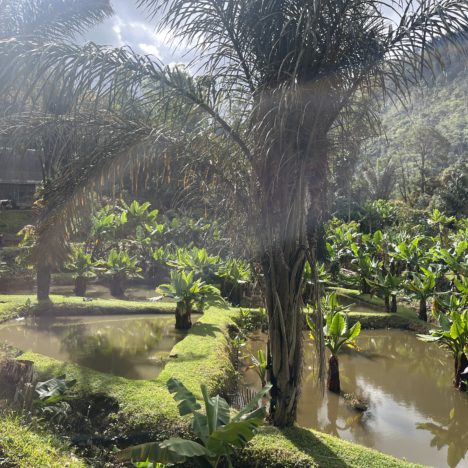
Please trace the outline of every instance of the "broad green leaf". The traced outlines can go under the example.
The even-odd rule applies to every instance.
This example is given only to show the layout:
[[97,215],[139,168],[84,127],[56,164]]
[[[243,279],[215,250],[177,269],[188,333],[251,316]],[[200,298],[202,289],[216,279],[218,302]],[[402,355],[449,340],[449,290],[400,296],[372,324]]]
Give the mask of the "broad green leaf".
[[349,341],[353,341],[359,335],[361,331],[361,323],[358,321],[350,328],[349,333],[348,339]]
[[227,424],[230,420],[230,408],[226,401],[218,395],[214,397],[209,397],[208,392],[206,385],[201,385],[201,389],[205,404],[206,415],[207,417],[208,430],[210,434],[218,428],[218,426]]
[[256,429],[264,422],[259,418],[257,419],[250,419],[242,421],[238,421],[232,422],[225,426],[219,428],[211,434],[210,438],[207,443],[207,448],[211,451],[218,452],[220,445],[228,445],[242,448],[254,437]]
[[178,405],[180,415],[183,416],[187,414],[192,413],[197,410],[201,409],[201,405],[197,402],[196,398],[179,380],[174,378],[170,378],[166,384],[168,389],[170,393],[174,393],[174,399],[180,402]]
[[179,438],[171,438],[159,443],[151,443],[143,444],[120,451],[118,455],[118,459],[136,462],[139,461],[148,462],[157,462],[167,464],[175,464],[185,462],[187,458],[208,456],[209,457],[214,455],[200,444],[192,441]]
[[238,421],[245,418],[248,418],[252,411],[256,410],[258,407],[258,402],[271,390],[272,386],[271,384],[268,384],[261,389],[261,390],[257,392],[249,403],[233,417],[233,421]]
[[336,313],[333,317],[331,324],[328,330],[328,334],[332,336],[341,336],[341,335],[345,329],[346,326],[345,319],[341,313]]

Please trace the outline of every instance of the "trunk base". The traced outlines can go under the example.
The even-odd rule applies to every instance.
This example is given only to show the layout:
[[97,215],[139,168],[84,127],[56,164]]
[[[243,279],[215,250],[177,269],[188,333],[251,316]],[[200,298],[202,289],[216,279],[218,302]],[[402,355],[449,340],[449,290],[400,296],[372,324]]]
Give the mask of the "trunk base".
[[175,318],[176,319],[175,328],[179,330],[187,330],[192,327],[191,314],[191,308],[188,304],[182,303],[178,303],[176,307]]
[[50,267],[46,266],[38,266],[37,273],[37,297],[38,301],[45,300],[49,300],[50,291],[51,275],[51,271]]
[[427,322],[427,308],[426,299],[420,299],[419,310],[418,317],[419,319]]
[[126,294],[125,293],[124,279],[123,279],[119,277],[114,277],[111,279],[110,286],[110,292],[113,297],[122,297]]
[[328,390],[334,393],[340,394],[341,390],[340,383],[339,368],[339,364],[338,360],[336,356],[331,356],[329,360],[328,373],[328,377],[327,384]]
[[83,276],[78,276],[75,280],[74,292],[76,296],[85,296],[87,288],[87,283],[86,278],[82,277]]

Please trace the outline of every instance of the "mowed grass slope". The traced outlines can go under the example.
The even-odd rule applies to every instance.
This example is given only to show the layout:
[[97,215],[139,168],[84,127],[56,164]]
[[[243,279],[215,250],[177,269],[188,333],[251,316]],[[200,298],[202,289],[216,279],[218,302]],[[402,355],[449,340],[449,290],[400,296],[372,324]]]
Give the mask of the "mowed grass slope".
[[[171,377],[178,378],[200,398],[200,384],[206,384],[212,394],[222,391],[225,382],[236,373],[230,360],[230,346],[229,329],[233,324],[232,319],[237,313],[236,309],[209,308],[188,333],[187,337],[173,348],[174,359],[169,362],[158,378],[152,381],[136,381],[101,373],[75,365],[54,360],[47,357],[31,353],[24,354],[20,358],[34,361],[40,377],[45,378],[65,373],[70,378],[76,378],[78,382],[76,389],[84,398],[91,393],[106,393],[119,403],[119,411],[115,418],[115,429],[119,435],[129,435],[145,431],[153,432],[155,438],[161,439],[176,434],[189,434],[189,418],[179,416],[176,404],[166,388],[166,381]],[[324,467],[328,468],[361,467],[399,467],[416,466],[390,456],[319,432],[297,427],[281,431],[272,427],[264,427],[245,449],[236,456],[236,467]],[[129,313],[140,306],[128,303]],[[20,299],[10,300],[17,304],[24,300]],[[61,300],[54,298],[54,304]],[[68,299],[62,299],[66,305]]]

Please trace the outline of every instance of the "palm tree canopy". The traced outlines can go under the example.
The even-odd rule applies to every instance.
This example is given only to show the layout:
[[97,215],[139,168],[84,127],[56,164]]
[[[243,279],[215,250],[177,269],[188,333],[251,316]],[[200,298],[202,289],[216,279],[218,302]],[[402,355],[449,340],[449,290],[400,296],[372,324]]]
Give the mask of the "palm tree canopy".
[[0,0],[0,39],[8,39],[14,37],[40,37],[50,40],[62,40],[66,38],[72,38],[104,20],[113,13],[109,0]]

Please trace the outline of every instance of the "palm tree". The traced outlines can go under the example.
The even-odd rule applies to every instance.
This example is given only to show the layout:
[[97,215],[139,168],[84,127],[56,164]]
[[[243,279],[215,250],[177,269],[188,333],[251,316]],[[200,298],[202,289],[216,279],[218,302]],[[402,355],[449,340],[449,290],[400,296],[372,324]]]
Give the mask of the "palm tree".
[[[409,87],[424,78],[434,62],[444,63],[437,44],[440,37],[447,35],[456,48],[465,48],[452,35],[459,32],[459,39],[466,39],[468,16],[465,0],[388,0],[225,0],[138,0],[138,4],[179,39],[191,43],[199,53],[196,76],[190,76],[185,69],[163,66],[153,57],[138,55],[128,48],[109,49],[92,44],[82,46],[56,42],[21,39],[0,44],[0,55],[9,64],[0,73],[0,84],[13,87],[18,76],[40,76],[57,83],[56,92],[73,96],[73,111],[54,125],[65,133],[67,126],[95,143],[91,150],[76,147],[77,157],[43,193],[44,214],[38,230],[39,239],[51,239],[51,226],[72,219],[87,183],[121,158],[147,150],[160,157],[175,143],[203,147],[210,169],[228,190],[227,202],[237,201],[239,233],[248,233],[251,245],[262,266],[269,323],[269,378],[273,386],[271,392],[271,422],[280,427],[294,424],[302,373],[302,309],[303,272],[306,259],[314,263],[315,246],[322,222],[326,191],[328,156],[336,129],[352,112],[354,102],[361,94],[375,96],[378,90],[391,98],[403,99]],[[49,117],[45,115],[19,118],[24,131],[15,140],[42,130]],[[71,227],[69,222],[58,233],[67,239]],[[384,6],[393,9],[393,20],[384,16]],[[323,365],[323,339],[317,340]],[[317,330],[322,330],[322,315],[317,314]],[[191,117],[186,119],[164,119],[165,115]],[[40,240],[41,251],[48,252],[46,243]],[[193,115],[206,116],[194,122]]]
[[[109,0],[3,0],[0,4],[0,40],[7,41],[49,41],[69,41],[105,19],[113,13]],[[39,112],[49,116],[49,120],[45,124],[47,131],[43,128],[40,134],[31,135],[31,147],[38,149],[42,170],[43,184],[46,185],[73,157],[70,139],[64,139],[62,135],[54,129],[53,119],[72,111],[71,93],[67,94],[56,92],[56,82],[25,74],[12,77],[24,84],[18,88],[23,91],[31,86],[42,90],[40,100],[35,103]],[[35,255],[37,274],[37,296],[39,300],[48,299],[50,287],[52,266],[57,266],[57,259],[53,249],[42,253],[49,258]],[[18,85],[8,87],[9,83],[1,82],[6,100],[5,107],[7,115],[12,112],[25,112],[33,110],[33,104],[27,92],[22,94],[20,104],[13,98]],[[0,66],[7,70],[9,63],[3,54],[0,58]],[[62,231],[57,225],[56,240],[64,236]],[[63,261],[66,257],[66,250],[62,249],[59,259]],[[56,244],[63,245],[63,241]]]

